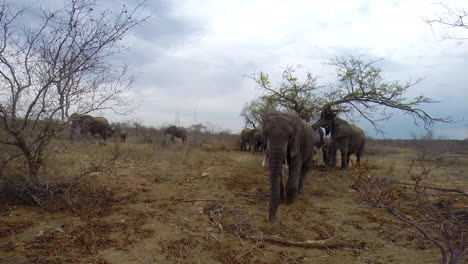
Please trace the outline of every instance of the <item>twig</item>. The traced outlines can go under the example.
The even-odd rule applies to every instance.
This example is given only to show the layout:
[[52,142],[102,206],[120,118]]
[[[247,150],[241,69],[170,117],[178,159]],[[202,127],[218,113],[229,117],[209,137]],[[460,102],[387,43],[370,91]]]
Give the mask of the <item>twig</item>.
[[243,247],[245,244],[239,234],[237,230],[236,232],[236,235],[240,242]]
[[246,196],[268,196],[271,194],[267,193],[248,193],[238,192],[234,192],[234,193]]
[[189,202],[204,201],[211,201],[222,202],[226,202],[230,200],[226,200],[212,199],[190,199],[188,200],[178,200],[181,202]]
[[[423,186],[427,189],[435,190],[439,191],[448,192],[452,192],[459,193],[463,195],[468,196],[468,189],[467,191],[463,190],[455,189],[449,189],[437,187]],[[395,183],[402,185],[410,186],[414,186],[414,184],[397,181],[392,181]]]
[[323,240],[312,240],[294,241],[285,239],[277,236],[263,237],[252,237],[254,236],[248,238],[253,239],[255,239],[262,240],[267,242],[276,243],[293,246],[298,246],[314,248],[325,248],[325,249],[349,246],[349,245],[350,244],[343,240],[339,237],[333,237]]
[[219,230],[221,232],[223,232],[223,227],[221,223],[216,219],[215,212],[212,210],[210,210],[209,213],[211,219],[214,224]]

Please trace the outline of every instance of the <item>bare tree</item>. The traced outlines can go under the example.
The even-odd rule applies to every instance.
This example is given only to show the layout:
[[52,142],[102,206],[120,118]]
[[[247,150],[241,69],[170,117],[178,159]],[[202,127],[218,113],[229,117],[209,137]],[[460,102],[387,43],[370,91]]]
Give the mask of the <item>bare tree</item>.
[[102,109],[122,110],[121,106],[125,105],[123,94],[130,87],[132,80],[125,65],[119,69],[108,61],[110,57],[125,50],[122,40],[130,30],[143,21],[141,13],[144,2],[130,8],[124,5],[118,11],[103,8],[94,0],[74,0],[69,2],[62,8],[51,10],[37,7],[32,4],[28,7],[21,6],[14,1],[4,1],[0,6],[0,144],[5,151],[0,156],[0,179],[6,177],[2,173],[4,168],[12,161],[26,162],[25,171],[17,174],[25,175],[23,180],[35,186],[40,186],[38,171],[42,164],[42,157],[46,148],[52,139],[58,137],[67,125],[66,121],[70,111],[85,113]]
[[248,102],[244,105],[241,111],[241,117],[243,117],[246,126],[251,126],[254,128],[261,124],[264,113],[270,109],[276,108],[278,104],[274,101],[267,97],[260,97]]
[[452,7],[447,4],[441,3],[436,4],[441,6],[442,10],[441,12],[434,14],[434,16],[430,18],[423,18],[424,22],[430,25],[435,36],[435,27],[441,26],[444,28],[442,33],[438,34],[441,39],[468,39],[467,37],[458,36],[458,33],[450,32],[458,29],[467,30],[468,26],[466,19],[468,18],[468,12],[464,8]]

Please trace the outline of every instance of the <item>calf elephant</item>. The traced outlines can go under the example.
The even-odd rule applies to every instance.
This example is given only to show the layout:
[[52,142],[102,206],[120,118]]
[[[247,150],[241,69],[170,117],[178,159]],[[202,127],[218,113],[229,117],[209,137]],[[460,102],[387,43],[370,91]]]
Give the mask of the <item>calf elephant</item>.
[[[272,220],[276,219],[276,215],[277,209],[281,201],[285,200],[287,204],[291,204],[295,199],[298,193],[302,193],[306,175],[312,165],[313,159],[317,149],[315,146],[320,139],[318,133],[316,133],[308,123],[303,120],[294,112],[285,114],[274,111],[266,113],[263,120],[264,136],[266,141],[267,147],[266,153],[269,158],[269,165],[271,186],[271,190],[269,208],[269,219]],[[285,157],[289,168],[289,176],[284,190],[282,179],[282,167]]]
[[112,135],[114,131],[111,127],[107,119],[103,117],[94,117],[90,115],[82,115],[74,113],[70,118],[71,122],[71,126],[70,137],[73,140],[76,134],[77,130],[81,136],[85,136],[89,133],[94,136],[95,135],[100,135],[104,141],[105,140]]
[[187,130],[183,127],[179,127],[172,125],[174,126],[169,126],[169,127],[165,129],[164,138],[168,134],[170,135],[170,139],[172,143],[175,143],[175,137],[179,138],[181,139],[183,143],[185,143],[187,139]]
[[365,147],[365,134],[363,130],[357,126],[350,124],[346,121],[339,118],[336,115],[332,110],[328,108],[321,112],[321,117],[313,126],[314,128],[319,127],[324,127],[326,131],[326,134],[331,134],[331,149],[329,153],[331,153],[329,163],[332,168],[336,165],[336,152],[339,148],[341,155],[341,168],[344,169],[348,167],[351,154],[356,154],[358,166],[360,163],[360,159]]

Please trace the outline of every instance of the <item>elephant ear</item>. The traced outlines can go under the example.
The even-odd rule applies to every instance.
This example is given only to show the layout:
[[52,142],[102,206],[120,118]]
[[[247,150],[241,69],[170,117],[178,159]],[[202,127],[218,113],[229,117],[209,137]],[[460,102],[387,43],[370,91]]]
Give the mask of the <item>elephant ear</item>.
[[290,152],[291,156],[291,158],[294,157],[300,153],[301,149],[301,145],[303,129],[304,124],[301,122],[296,122],[294,126],[295,129],[294,134],[292,141],[292,144]]

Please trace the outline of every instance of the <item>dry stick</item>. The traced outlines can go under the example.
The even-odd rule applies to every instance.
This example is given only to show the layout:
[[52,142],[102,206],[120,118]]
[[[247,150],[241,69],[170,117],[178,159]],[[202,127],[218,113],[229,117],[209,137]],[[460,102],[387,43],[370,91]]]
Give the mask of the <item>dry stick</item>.
[[178,200],[181,202],[189,202],[204,201],[210,201],[223,202],[227,202],[230,200],[226,200],[212,199],[190,199],[188,200]]
[[209,214],[212,221],[219,230],[221,232],[223,232],[223,227],[221,223],[216,219],[215,213],[212,209],[211,211],[210,209]]
[[269,242],[276,243],[293,246],[298,246],[314,248],[324,248],[326,249],[340,247],[349,246],[349,243],[340,239],[339,237],[333,237],[323,240],[312,240],[294,241],[288,240],[275,236],[271,236],[269,237],[249,237],[250,239],[254,239],[261,240]]
[[237,230],[236,231],[236,235],[240,242],[243,247],[245,244],[239,234]]
[[246,196],[268,196],[271,194],[267,193],[248,193],[238,192],[234,192],[234,193]]
[[261,243],[256,243],[254,246],[247,250],[247,252],[243,253],[245,254],[239,255],[236,257],[235,258],[235,259],[239,259],[250,253],[252,256],[253,257],[254,257],[253,250],[259,246],[260,244]]
[[[468,196],[468,189],[467,191],[456,189],[449,189],[436,187],[424,186],[424,188],[440,191],[447,192],[454,192],[462,194],[466,196]],[[394,181],[394,183],[395,183],[407,186],[414,186],[414,184],[397,181]]]

